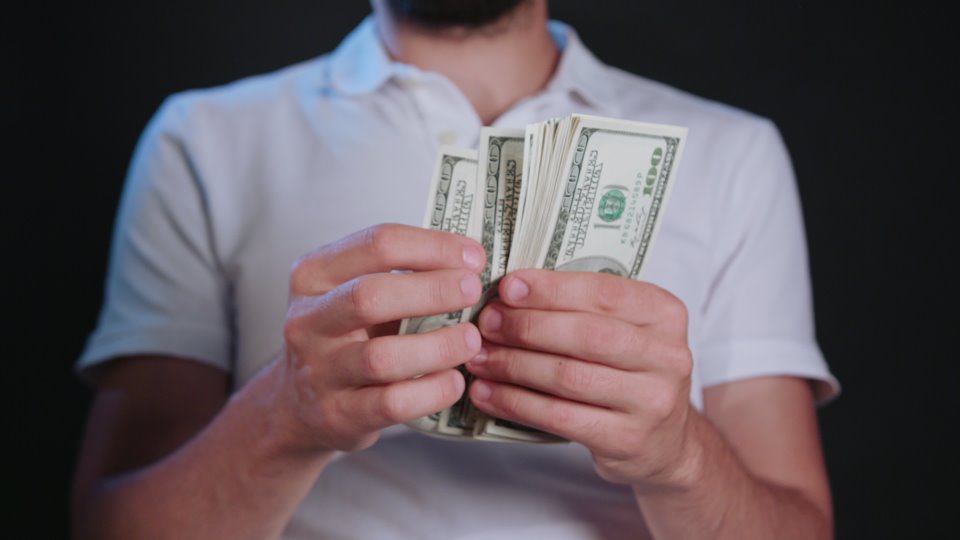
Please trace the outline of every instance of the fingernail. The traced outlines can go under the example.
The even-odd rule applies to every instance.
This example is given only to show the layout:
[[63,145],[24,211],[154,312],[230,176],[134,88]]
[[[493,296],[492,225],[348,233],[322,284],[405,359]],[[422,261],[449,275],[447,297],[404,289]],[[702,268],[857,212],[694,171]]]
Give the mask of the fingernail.
[[483,349],[481,348],[482,342],[481,337],[478,331],[471,323],[465,333],[464,338],[468,351],[480,350],[482,353]]
[[492,389],[490,385],[484,381],[475,379],[471,385],[471,396],[474,400],[481,401],[487,401],[492,394]]
[[460,285],[462,293],[469,298],[479,296],[481,292],[480,288],[481,288],[479,280],[477,276],[472,274],[467,274],[461,280]]
[[529,294],[530,290],[529,286],[521,279],[514,277],[510,277],[507,281],[504,287],[504,295],[509,300],[521,300]]
[[502,315],[496,308],[488,307],[481,313],[480,322],[481,330],[487,332],[496,332],[500,329],[502,322]]
[[479,270],[482,269],[485,258],[485,253],[482,247],[472,244],[464,247],[462,256],[464,261],[468,267]]
[[478,366],[484,364],[488,359],[488,353],[486,348],[481,347],[479,351],[468,363],[471,365]]

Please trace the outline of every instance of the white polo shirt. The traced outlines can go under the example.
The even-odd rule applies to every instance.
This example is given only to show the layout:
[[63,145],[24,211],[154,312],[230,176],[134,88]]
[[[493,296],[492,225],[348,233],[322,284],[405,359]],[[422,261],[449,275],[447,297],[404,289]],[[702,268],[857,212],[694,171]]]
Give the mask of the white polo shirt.
[[[463,94],[443,76],[392,62],[379,41],[373,21],[368,18],[329,55],[273,73],[210,90],[185,92],[169,99],[147,128],[134,156],[118,216],[104,304],[99,324],[77,365],[79,370],[125,355],[152,353],[193,359],[231,372],[238,388],[280,350],[290,267],[297,256],[377,222],[420,224],[426,202],[432,164],[439,143],[475,147],[481,122]],[[701,408],[703,387],[762,375],[790,375],[817,380],[818,399],[829,399],[839,390],[815,342],[804,233],[792,168],[779,134],[769,121],[606,66],[593,57],[570,28],[553,22],[550,29],[563,52],[557,71],[545,91],[519,102],[493,125],[515,127],[574,112],[688,126],[689,140],[646,278],[682,298],[690,312],[689,338],[695,361],[690,401]],[[643,521],[629,489],[604,482],[594,472],[587,450],[575,444],[548,446],[447,442],[419,435],[402,426],[390,429],[373,449],[341,457],[328,468],[292,520],[284,538],[553,539],[635,537]]]

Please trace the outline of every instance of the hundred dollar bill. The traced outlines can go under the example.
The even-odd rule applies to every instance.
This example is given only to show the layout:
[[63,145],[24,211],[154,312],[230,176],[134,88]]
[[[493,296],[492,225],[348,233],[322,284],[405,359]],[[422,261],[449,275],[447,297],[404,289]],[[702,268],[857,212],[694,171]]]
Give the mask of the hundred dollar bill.
[[[477,187],[475,179],[477,167],[476,152],[450,147],[441,147],[432,180],[431,195],[424,221],[425,228],[468,236],[472,216]],[[421,333],[459,323],[463,312],[457,312],[402,320],[400,334]]]
[[[477,155],[475,151],[443,146],[440,150],[433,173],[429,200],[424,219],[423,227],[467,236],[474,211],[477,192],[476,172],[477,168]],[[423,333],[460,323],[461,319],[469,316],[469,309],[445,314],[405,319],[401,323],[399,334]],[[408,424],[413,429],[429,433],[437,430],[441,423],[443,413],[438,413],[418,419]]]
[[496,184],[495,211],[492,216],[485,206],[481,215],[485,233],[491,225],[493,239],[488,266],[491,271],[484,273],[484,285],[488,287],[505,274],[511,245],[514,235],[522,181],[522,174],[524,163],[524,129],[506,129],[484,128],[481,132],[481,144],[478,154],[478,161],[485,160],[485,169],[478,167],[478,179],[482,178],[487,189]]
[[563,119],[553,119],[527,126],[526,134],[528,138],[526,161],[530,162],[529,173],[524,181],[517,224],[508,260],[508,271],[524,268],[537,267],[539,262],[537,257],[548,233],[553,203],[562,184],[557,180],[561,174],[564,156],[568,153],[573,130],[580,119],[575,116]]
[[[525,157],[528,153],[526,131],[522,129],[506,129],[484,128],[481,132],[478,156],[478,180],[490,194],[496,192],[495,200],[484,199],[487,203],[478,215],[483,224],[482,231],[488,254],[488,266],[481,278],[485,293],[481,301],[481,306],[495,297],[497,282],[507,271],[512,240],[516,236],[526,163]],[[557,442],[559,438],[529,427],[489,417],[477,410],[466,397],[461,408],[464,428],[473,429],[473,436],[480,440],[530,442]],[[497,433],[492,433],[487,426],[499,424],[503,427]],[[466,380],[472,383],[472,375]]]
[[[471,311],[474,316],[495,292],[495,283],[506,271],[511,241],[513,237],[522,178],[524,151],[524,129],[481,128],[476,181],[481,198],[473,217],[470,236],[479,239],[487,254],[487,261],[480,277],[483,293],[479,302]],[[485,416],[473,406],[465,390],[463,397],[440,417],[439,431],[457,434],[474,433],[477,422],[483,422]],[[463,368],[467,390],[473,380],[473,375]]]
[[[544,229],[536,222],[523,224],[511,255],[511,269],[531,266],[562,271],[598,271],[636,279],[640,277],[662,219],[662,214],[672,188],[687,132],[685,128],[574,115],[568,121],[569,146],[554,149],[554,156],[541,156],[563,165],[557,172],[539,180],[538,195],[528,194],[539,198],[533,216],[547,216]],[[489,418],[477,432],[478,438],[498,440],[507,439],[547,442],[550,436],[528,427],[497,418]],[[567,139],[562,128],[558,138]],[[535,260],[530,258],[531,252],[537,253]]]
[[661,216],[671,191],[686,137],[687,128],[584,116],[580,115],[569,154],[565,160],[568,173],[561,178],[562,188],[553,204],[549,241],[542,246],[538,267],[563,271],[599,271],[636,279],[640,277],[654,240],[662,222]]

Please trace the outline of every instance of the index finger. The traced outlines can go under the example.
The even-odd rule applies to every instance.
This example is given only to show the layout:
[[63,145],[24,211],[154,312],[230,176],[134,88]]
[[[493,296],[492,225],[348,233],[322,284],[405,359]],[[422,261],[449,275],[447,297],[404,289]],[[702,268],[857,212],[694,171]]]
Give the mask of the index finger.
[[480,272],[485,264],[485,251],[479,243],[469,238],[445,232],[397,224],[381,224],[360,231],[305,255],[296,261],[292,270],[290,284],[292,292],[303,295],[321,294],[349,280],[362,275],[399,270],[469,269]]
[[682,302],[669,292],[653,284],[598,272],[562,272],[534,269],[525,269],[510,273],[501,280],[498,291],[501,301],[512,307],[557,311],[581,311],[609,316],[637,325],[650,325],[669,321],[686,325],[686,310]]

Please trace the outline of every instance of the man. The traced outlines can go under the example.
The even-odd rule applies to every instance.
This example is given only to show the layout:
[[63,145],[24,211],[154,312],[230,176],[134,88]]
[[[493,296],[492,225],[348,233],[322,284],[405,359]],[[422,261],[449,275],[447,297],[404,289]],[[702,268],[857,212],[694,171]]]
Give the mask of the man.
[[[802,226],[788,158],[771,123],[610,68],[592,57],[569,27],[548,23],[546,0],[456,1],[374,1],[374,13],[328,57],[215,90],[185,93],[168,101],[146,131],[132,165],[119,216],[104,312],[78,367],[98,388],[76,477],[75,520],[77,537],[123,538],[829,538],[832,526],[830,497],[817,434],[814,403],[837,391],[814,340]],[[460,310],[479,299],[483,250],[467,239],[394,223],[419,223],[437,144],[474,145],[481,125],[519,126],[572,111],[689,126],[688,146],[646,283],[606,275],[523,270],[504,278],[499,300],[485,309],[477,322],[411,336],[394,335],[400,318]],[[559,434],[575,443],[551,446],[450,443],[414,434],[401,424],[451,405],[463,393],[462,362],[478,377],[469,394],[481,410]]]

